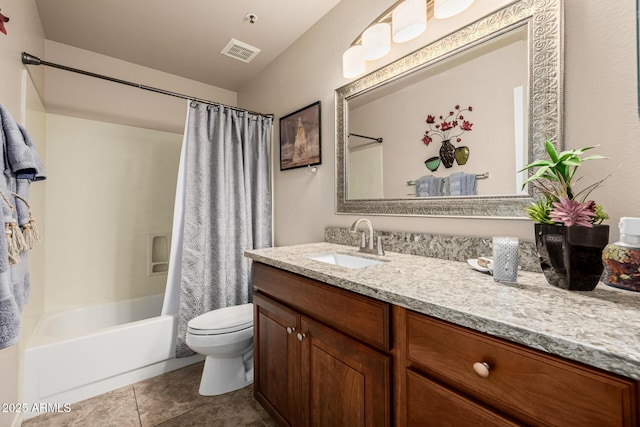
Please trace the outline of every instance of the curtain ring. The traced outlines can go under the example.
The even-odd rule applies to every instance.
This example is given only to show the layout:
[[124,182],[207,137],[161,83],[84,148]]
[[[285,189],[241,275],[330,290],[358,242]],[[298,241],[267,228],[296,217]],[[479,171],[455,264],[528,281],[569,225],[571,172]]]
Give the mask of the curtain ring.
[[195,101],[191,101],[190,104],[191,107],[193,108],[197,107],[197,103]]

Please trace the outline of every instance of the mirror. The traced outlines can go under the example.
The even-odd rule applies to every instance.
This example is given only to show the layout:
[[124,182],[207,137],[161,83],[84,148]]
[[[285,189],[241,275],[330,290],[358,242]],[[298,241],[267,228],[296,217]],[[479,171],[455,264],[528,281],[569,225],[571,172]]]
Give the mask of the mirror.
[[[544,143],[548,138],[558,149],[562,149],[562,26],[562,0],[520,0],[397,61],[336,90],[336,207],[337,213],[362,214],[450,216],[508,218],[526,218],[524,208],[537,196],[532,189],[521,190],[527,172],[517,173],[526,163],[545,156]],[[450,112],[473,124],[469,131],[453,130],[451,141],[464,154],[464,147],[468,148],[468,158],[458,157],[448,169],[441,160],[442,132],[434,127],[447,120]],[[453,191],[453,181],[463,175],[473,177],[474,191],[460,194]],[[438,182],[437,192],[425,192],[423,183]],[[427,115],[434,115],[435,123],[426,123]],[[422,142],[427,130],[432,141]]]

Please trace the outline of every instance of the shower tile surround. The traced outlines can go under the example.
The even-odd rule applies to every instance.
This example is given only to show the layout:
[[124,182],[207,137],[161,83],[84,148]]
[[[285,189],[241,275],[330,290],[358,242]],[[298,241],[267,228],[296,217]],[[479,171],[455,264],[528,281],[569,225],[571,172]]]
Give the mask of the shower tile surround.
[[[391,242],[384,258],[366,254],[360,256],[386,259],[385,263],[358,269],[350,269],[312,260],[309,256],[333,252],[359,254],[356,246],[344,245],[326,242],[245,251],[245,255],[256,261],[351,291],[527,346],[631,378],[640,380],[640,309],[640,293],[626,291],[599,284],[593,292],[571,292],[548,285],[542,273],[520,270],[517,284],[495,283],[490,275],[473,270],[467,263],[431,257],[391,252],[398,246],[413,247],[405,239],[412,233],[391,233],[400,243]],[[448,252],[447,237],[431,240],[440,255]],[[327,228],[327,240],[346,238],[345,233]],[[471,241],[465,241],[465,245],[472,246]]]

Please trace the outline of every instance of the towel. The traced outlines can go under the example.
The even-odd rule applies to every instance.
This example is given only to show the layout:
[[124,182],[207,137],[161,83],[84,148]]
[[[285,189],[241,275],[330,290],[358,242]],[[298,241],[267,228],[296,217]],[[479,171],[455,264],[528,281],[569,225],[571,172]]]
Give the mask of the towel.
[[29,149],[35,165],[34,175],[20,176],[16,178],[21,178],[28,179],[31,181],[38,181],[46,179],[46,176],[44,170],[44,165],[37,152],[35,145],[26,130],[22,125],[18,124],[18,128],[20,129],[25,144]]
[[7,109],[0,103],[0,118],[2,130],[2,143],[4,151],[5,164],[4,169],[5,174],[9,175],[16,178],[34,180],[44,172],[39,169],[42,167],[42,162],[34,156],[35,150],[32,143],[29,138],[30,147],[23,136],[27,132],[17,124]]
[[10,273],[7,271],[0,274],[0,350],[15,344],[18,340],[20,333],[20,310],[17,305],[13,295],[10,280]]
[[468,174],[461,172],[452,174],[444,179],[444,189],[443,194],[446,196],[458,196],[475,195],[476,191],[476,178],[475,174]]
[[20,263],[15,265],[10,268],[10,280],[15,303],[20,313],[21,313],[30,296],[30,276],[28,270],[28,264],[27,260],[28,254],[26,250],[21,257],[22,258]]
[[475,174],[465,174],[463,181],[462,189],[463,191],[463,195],[476,195],[476,179],[477,179]]
[[443,179],[429,175],[427,176],[422,176],[416,180],[416,197],[431,197],[438,196],[442,195],[441,189],[443,181]]
[[0,350],[18,342],[20,334],[20,322],[21,312],[30,295],[30,280],[27,260],[28,248],[33,247],[25,241],[22,231],[35,229],[27,202],[30,182],[46,179],[43,164],[27,131],[15,121],[7,109],[0,103],[0,171],[0,191],[2,195],[0,214],[4,221],[4,230],[0,230]]
[[29,195],[29,191],[30,181],[26,179],[16,179],[16,188],[15,193],[21,197],[22,199],[15,197],[12,198],[12,202],[16,210],[16,214],[18,223],[21,227],[28,224],[31,217],[29,209],[27,205],[23,200],[28,200]]
[[464,173],[460,172],[452,174],[445,178],[444,191],[444,195],[449,196],[460,196],[462,191],[462,180]]

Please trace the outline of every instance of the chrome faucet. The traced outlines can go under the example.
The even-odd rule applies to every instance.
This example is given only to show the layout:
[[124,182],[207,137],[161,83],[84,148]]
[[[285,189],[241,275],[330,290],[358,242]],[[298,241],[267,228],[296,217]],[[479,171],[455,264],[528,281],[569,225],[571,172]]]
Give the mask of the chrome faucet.
[[350,228],[350,233],[357,233],[359,224],[363,221],[368,227],[369,235],[368,242],[368,246],[367,243],[364,230],[361,235],[360,252],[370,253],[380,255],[384,255],[384,250],[382,244],[382,237],[380,236],[377,237],[377,243],[376,248],[374,248],[373,237],[374,239],[374,234],[372,225],[369,219],[365,218],[360,218],[353,223]]

